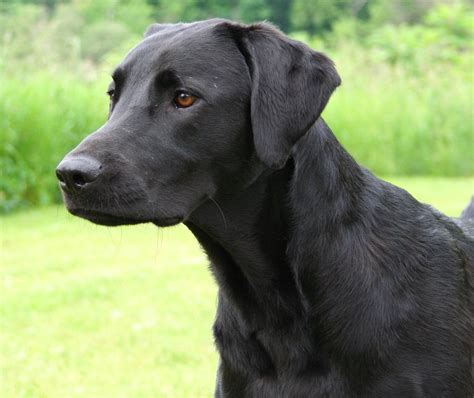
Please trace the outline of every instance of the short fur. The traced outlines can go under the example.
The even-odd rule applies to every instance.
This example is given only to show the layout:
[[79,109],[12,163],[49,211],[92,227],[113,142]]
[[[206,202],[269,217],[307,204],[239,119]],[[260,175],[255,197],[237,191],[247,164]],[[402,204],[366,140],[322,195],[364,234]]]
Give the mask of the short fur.
[[[163,226],[184,222],[205,249],[220,290],[214,332],[220,358],[215,397],[334,397],[458,397],[472,397],[473,308],[471,275],[474,258],[474,242],[457,224],[428,205],[419,203],[407,192],[377,178],[356,163],[339,143],[320,115],[340,79],[330,59],[288,38],[269,24],[242,25],[221,19],[187,24],[152,25],[143,42],[132,50],[114,73],[115,90],[108,122],[71,152],[58,167],[67,207],[72,213],[101,224],[112,225],[151,222]],[[181,110],[172,103],[177,91],[185,89],[198,98],[193,106]]]

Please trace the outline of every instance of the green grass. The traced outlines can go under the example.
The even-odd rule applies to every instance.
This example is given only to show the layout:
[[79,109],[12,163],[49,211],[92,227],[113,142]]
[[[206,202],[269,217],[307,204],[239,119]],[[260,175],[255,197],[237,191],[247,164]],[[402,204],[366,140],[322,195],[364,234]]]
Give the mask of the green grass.
[[215,301],[215,287],[206,268],[206,260],[191,235],[182,227],[160,230],[149,225],[111,229],[96,226],[68,215],[58,206],[15,214],[3,219],[1,316],[2,344],[2,397],[138,397],[211,397],[216,362],[211,333]]
[[[75,397],[100,398],[161,397],[182,398],[208,397],[212,395],[217,357],[213,346],[211,330],[216,303],[216,288],[207,268],[207,261],[191,234],[182,226],[160,230],[150,225],[114,228],[99,227],[68,215],[61,205],[12,214],[1,219],[1,355],[1,397],[6,398],[54,398]],[[420,200],[429,203],[451,215],[458,215],[474,191],[474,178],[441,179],[433,178],[394,178],[394,182],[404,187]]]

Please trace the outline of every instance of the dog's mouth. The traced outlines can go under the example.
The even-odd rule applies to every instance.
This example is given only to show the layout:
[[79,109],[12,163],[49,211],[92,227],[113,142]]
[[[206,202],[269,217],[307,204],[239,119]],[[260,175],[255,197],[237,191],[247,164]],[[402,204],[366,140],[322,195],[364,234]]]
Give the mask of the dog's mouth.
[[103,197],[91,197],[90,192],[87,196],[82,192],[78,192],[72,195],[62,190],[64,203],[68,211],[73,215],[84,219],[96,224],[106,226],[111,226],[132,225],[151,222],[161,227],[165,227],[178,224],[183,221],[183,217],[169,217],[165,214],[162,216],[150,212],[149,203],[143,195],[139,195],[135,192],[122,194],[125,199],[121,204],[115,199],[115,206],[110,206],[107,199]]
[[111,214],[106,212],[81,208],[68,208],[69,213],[82,218],[99,225],[110,226],[129,225],[152,222],[159,226],[164,227],[170,226],[178,224],[182,221],[182,218],[178,217],[161,218],[155,220],[141,219],[119,214]]
[[100,211],[80,208],[68,208],[68,211],[72,214],[79,217],[83,218],[96,224],[108,226],[116,226],[121,225],[136,224],[146,222],[142,220],[138,220],[123,216],[124,215],[115,215]]

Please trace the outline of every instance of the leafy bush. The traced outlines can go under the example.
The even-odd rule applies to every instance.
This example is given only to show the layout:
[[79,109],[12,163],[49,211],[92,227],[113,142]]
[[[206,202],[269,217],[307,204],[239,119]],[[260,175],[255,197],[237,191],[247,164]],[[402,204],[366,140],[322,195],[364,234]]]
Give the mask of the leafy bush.
[[107,55],[110,49],[118,47],[130,37],[130,33],[125,25],[110,21],[104,21],[95,23],[87,27],[84,32],[82,39],[82,53],[84,57],[96,63],[101,62]]

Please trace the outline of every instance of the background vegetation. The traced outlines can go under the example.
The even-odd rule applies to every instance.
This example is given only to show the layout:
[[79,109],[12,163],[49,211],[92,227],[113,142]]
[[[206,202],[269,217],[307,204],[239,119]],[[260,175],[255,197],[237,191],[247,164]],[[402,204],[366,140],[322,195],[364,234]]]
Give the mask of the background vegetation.
[[357,160],[380,175],[429,175],[466,176],[474,174],[473,97],[473,75],[474,11],[471,2],[459,0],[311,0],[187,0],[176,2],[165,0],[70,0],[12,0],[0,3],[0,156],[2,175],[0,181],[0,210],[5,211],[34,204],[47,204],[60,199],[54,174],[55,167],[64,154],[105,121],[107,109],[106,89],[112,68],[132,45],[139,41],[146,26],[153,21],[185,21],[220,16],[248,22],[267,19],[298,39],[306,41],[312,47],[326,52],[335,60],[343,81],[324,114],[335,133]]

